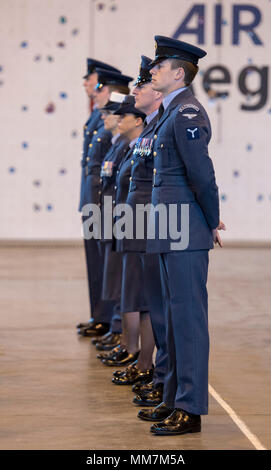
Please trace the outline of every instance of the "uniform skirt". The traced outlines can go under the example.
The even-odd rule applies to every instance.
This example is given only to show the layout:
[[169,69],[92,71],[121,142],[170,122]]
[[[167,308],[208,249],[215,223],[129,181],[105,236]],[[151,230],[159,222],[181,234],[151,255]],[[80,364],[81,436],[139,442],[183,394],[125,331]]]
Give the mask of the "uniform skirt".
[[148,304],[146,298],[145,284],[144,279],[144,269],[143,265],[142,260],[139,254],[135,253],[123,253],[122,274],[121,299],[121,312],[123,313],[135,311],[149,311]]

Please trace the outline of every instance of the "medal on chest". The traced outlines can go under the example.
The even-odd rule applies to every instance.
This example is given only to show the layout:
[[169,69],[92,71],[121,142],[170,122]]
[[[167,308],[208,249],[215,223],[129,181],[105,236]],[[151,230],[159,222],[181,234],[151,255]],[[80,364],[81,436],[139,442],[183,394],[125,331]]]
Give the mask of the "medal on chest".
[[133,154],[134,156],[138,156],[143,158],[147,157],[151,154],[152,150],[153,143],[153,139],[147,138],[139,138],[135,146],[135,148]]
[[111,161],[104,161],[101,168],[101,177],[105,176],[107,177],[111,177],[113,173],[113,169],[114,163]]

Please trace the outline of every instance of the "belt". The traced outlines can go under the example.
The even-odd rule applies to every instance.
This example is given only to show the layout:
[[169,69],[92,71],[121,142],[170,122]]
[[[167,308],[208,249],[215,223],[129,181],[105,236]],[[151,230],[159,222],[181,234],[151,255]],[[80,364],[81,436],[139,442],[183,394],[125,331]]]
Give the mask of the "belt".
[[130,179],[129,192],[134,191],[137,189],[144,188],[151,189],[152,183],[152,179],[142,179],[133,177]]
[[87,176],[91,174],[91,175],[95,175],[100,177],[100,168],[97,168],[85,166],[85,176]]
[[153,173],[153,185],[154,187],[161,186],[190,186],[187,179],[186,175],[174,175],[158,172],[157,171]]

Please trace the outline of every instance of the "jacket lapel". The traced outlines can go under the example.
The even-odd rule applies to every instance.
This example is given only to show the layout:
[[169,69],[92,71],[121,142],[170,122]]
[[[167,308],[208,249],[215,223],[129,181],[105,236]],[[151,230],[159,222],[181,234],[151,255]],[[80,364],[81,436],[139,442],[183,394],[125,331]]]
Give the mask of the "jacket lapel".
[[157,130],[163,123],[168,117],[172,111],[176,108],[176,106],[180,104],[184,101],[191,96],[193,96],[192,92],[190,88],[187,88],[187,89],[178,94],[171,102],[167,108],[164,112],[160,120],[157,122],[156,129]]

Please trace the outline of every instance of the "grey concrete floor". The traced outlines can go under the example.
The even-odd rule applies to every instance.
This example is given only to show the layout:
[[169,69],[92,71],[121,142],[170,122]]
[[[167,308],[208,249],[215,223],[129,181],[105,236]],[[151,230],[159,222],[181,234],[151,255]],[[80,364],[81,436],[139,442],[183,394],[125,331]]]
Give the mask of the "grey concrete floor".
[[[225,411],[210,395],[210,414],[203,418],[202,433],[171,437],[153,436],[149,431],[149,424],[141,421],[136,417],[138,409],[132,403],[131,387],[119,387],[111,384],[111,369],[101,365],[88,339],[82,339],[76,335],[75,323],[88,318],[88,302],[83,247],[0,247],[0,332],[1,395],[0,449],[164,449],[175,450],[198,449],[256,449]],[[270,404],[271,376],[270,358],[271,354],[271,249],[242,249],[224,248],[212,250],[210,261],[209,284],[209,318],[211,338],[210,384],[231,407],[266,448],[271,449],[271,408]]]

